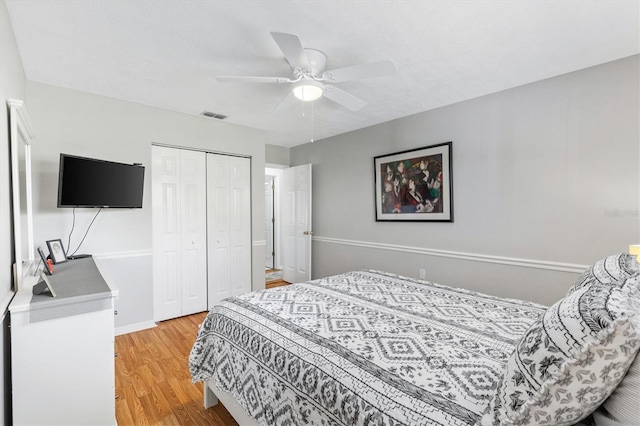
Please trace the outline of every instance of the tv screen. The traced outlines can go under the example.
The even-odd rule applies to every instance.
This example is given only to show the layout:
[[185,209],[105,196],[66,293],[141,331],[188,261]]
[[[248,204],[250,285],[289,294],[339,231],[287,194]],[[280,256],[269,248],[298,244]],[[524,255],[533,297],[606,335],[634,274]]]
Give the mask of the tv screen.
[[64,154],[60,154],[58,193],[58,207],[97,207],[120,208],[142,208],[144,176],[144,166],[137,164],[127,164],[88,158]]

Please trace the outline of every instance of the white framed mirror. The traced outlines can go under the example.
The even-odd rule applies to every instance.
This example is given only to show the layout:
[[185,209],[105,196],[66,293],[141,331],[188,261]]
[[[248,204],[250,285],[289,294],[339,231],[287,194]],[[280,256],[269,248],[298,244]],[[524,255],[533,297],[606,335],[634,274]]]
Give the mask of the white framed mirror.
[[32,193],[31,158],[31,144],[34,137],[24,102],[20,100],[10,99],[7,102],[9,110],[10,143],[12,191],[12,207],[14,238],[14,291],[18,291],[24,284],[26,278],[33,275],[37,266],[35,259],[35,252],[33,232]]

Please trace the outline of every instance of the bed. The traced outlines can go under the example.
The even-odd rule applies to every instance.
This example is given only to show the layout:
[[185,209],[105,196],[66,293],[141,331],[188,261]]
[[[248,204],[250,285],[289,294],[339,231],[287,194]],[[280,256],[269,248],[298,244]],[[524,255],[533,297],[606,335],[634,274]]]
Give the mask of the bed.
[[[513,380],[505,380],[510,361],[527,334],[550,309],[546,306],[519,300],[501,298],[374,270],[351,272],[308,282],[251,293],[224,300],[210,311],[200,328],[189,359],[192,381],[205,381],[205,405],[212,405],[219,397],[241,424],[251,421],[256,424],[363,425],[463,425],[507,423],[497,419],[502,415],[511,415],[512,424],[532,424],[525,421],[534,414],[539,424],[564,424],[556,417],[551,420],[529,403],[525,415],[501,412],[523,410],[523,404],[513,403],[513,395],[532,392],[511,389]],[[628,370],[640,345],[640,339],[630,347],[629,360],[618,368]],[[583,299],[590,284],[574,290]],[[524,347],[532,357],[531,339]],[[592,412],[576,413],[581,419]]]

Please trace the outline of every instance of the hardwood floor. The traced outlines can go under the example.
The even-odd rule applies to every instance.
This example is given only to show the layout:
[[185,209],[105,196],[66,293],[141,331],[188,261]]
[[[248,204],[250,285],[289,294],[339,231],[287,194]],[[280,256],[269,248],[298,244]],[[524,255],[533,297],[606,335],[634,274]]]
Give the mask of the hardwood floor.
[[291,284],[290,283],[283,280],[276,280],[274,281],[267,281],[265,284],[265,288],[267,289],[283,286]]
[[[284,286],[285,285],[289,285],[290,283],[281,279],[272,279],[270,280],[268,275],[271,273],[276,272],[282,272],[280,271],[282,270],[272,269],[267,269],[264,274],[267,274],[267,279],[265,282],[265,288],[268,289],[276,287]],[[280,273],[278,277],[282,277],[282,274]]]
[[[203,409],[203,383],[191,383],[188,362],[189,353],[196,337],[199,324],[203,321],[207,313],[203,312],[158,323],[156,328],[144,330],[115,337],[115,350],[118,355],[115,360],[116,419],[119,426],[158,425],[216,425],[233,426],[238,425],[221,403],[207,410]],[[283,280],[267,281],[264,287],[272,288],[291,284]]]
[[206,316],[206,312],[158,323],[158,327],[115,337],[115,347],[118,354],[115,360],[116,410],[116,419],[119,426],[143,425],[238,425],[221,403],[207,410],[203,409],[203,383],[191,383],[188,362],[188,356],[196,337],[198,326]]

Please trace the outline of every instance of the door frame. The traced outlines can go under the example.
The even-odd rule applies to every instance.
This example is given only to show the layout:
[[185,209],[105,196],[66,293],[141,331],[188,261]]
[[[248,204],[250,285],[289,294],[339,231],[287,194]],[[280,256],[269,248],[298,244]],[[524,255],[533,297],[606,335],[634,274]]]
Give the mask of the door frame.
[[275,166],[270,165],[269,167],[265,167],[265,175],[275,176],[273,180],[275,188],[274,193],[274,211],[275,225],[274,230],[275,236],[274,251],[275,249],[274,269],[278,269],[282,270],[283,268],[282,249],[283,251],[282,242],[282,209],[281,205],[282,201],[281,195],[282,175],[282,170],[287,167],[281,166],[275,169]]
[[[276,244],[275,225],[275,177],[266,173],[265,178],[265,235],[266,239],[265,258],[265,269],[275,269],[276,264],[275,259],[275,242]],[[267,217],[267,212],[270,212],[270,217]],[[271,250],[269,254],[269,247],[271,247]]]

